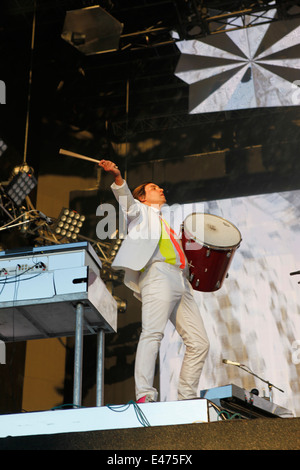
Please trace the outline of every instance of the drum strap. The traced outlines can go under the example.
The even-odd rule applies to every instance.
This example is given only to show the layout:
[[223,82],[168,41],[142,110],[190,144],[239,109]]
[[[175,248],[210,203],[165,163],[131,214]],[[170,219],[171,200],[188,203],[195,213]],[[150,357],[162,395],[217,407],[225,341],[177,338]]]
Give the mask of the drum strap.
[[184,270],[186,263],[186,259],[183,251],[181,247],[176,238],[176,235],[174,231],[164,219],[160,216],[160,218],[169,237],[175,249],[179,256],[180,264],[180,268]]

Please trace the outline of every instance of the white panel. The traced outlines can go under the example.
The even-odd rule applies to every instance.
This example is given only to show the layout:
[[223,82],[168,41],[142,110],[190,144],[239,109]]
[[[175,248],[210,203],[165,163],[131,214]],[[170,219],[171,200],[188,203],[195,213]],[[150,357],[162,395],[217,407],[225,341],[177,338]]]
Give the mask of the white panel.
[[22,275],[16,279],[15,277],[11,276],[7,277],[6,281],[0,278],[1,279],[0,290],[1,294],[0,298],[0,302],[14,302],[24,300],[37,299],[52,298],[55,294],[53,279],[53,273],[46,272],[34,274],[34,272],[31,274],[26,274]]
[[[19,436],[53,434],[75,432],[82,432],[113,429],[124,429],[143,427],[143,425],[138,418],[136,411],[136,407],[132,404],[127,404],[105,407],[88,408],[27,413],[4,415],[0,416],[0,438],[4,438],[10,436]],[[198,400],[187,400],[183,402],[155,403],[151,403],[138,405],[139,410],[139,414],[143,413],[144,418],[144,422],[152,426],[159,426],[198,423],[208,422],[208,420],[217,420],[217,414],[208,409],[209,405],[206,399],[200,399]]]

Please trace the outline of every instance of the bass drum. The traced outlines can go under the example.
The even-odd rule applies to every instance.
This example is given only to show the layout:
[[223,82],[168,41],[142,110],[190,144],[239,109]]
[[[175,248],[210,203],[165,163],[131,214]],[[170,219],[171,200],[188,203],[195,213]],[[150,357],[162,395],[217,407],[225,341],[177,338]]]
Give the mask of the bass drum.
[[182,225],[182,245],[189,264],[190,274],[190,281],[193,289],[204,292],[212,292],[220,289],[228,273],[229,268],[235,253],[239,247],[242,239],[239,230],[230,222],[218,216],[204,213],[191,213],[184,221]]

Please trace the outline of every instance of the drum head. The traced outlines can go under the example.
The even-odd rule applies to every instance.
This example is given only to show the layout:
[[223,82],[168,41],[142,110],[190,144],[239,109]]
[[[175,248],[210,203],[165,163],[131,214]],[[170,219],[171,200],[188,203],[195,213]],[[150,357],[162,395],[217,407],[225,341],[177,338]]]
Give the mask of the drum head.
[[241,243],[241,235],[238,229],[230,222],[218,216],[200,213],[192,213],[185,219],[184,224],[185,235],[194,238],[196,242],[206,246],[224,249],[232,247],[235,247]]

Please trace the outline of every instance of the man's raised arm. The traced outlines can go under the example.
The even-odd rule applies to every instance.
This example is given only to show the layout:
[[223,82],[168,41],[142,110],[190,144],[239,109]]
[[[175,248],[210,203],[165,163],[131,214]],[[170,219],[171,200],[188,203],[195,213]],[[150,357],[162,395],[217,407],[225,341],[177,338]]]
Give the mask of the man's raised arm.
[[114,184],[111,185],[111,188],[120,206],[130,219],[133,219],[139,216],[139,210],[136,202],[132,195],[132,194],[128,187],[126,182],[123,178],[119,169],[116,164],[110,161],[106,160],[101,160],[98,165],[103,168],[107,172],[114,176]]
[[116,181],[114,181],[117,186],[122,186],[124,182],[124,180],[121,175],[121,173],[117,165],[114,165],[116,164],[112,162],[107,160],[102,160],[99,162],[99,166],[101,167],[107,172],[113,175],[115,180]]

